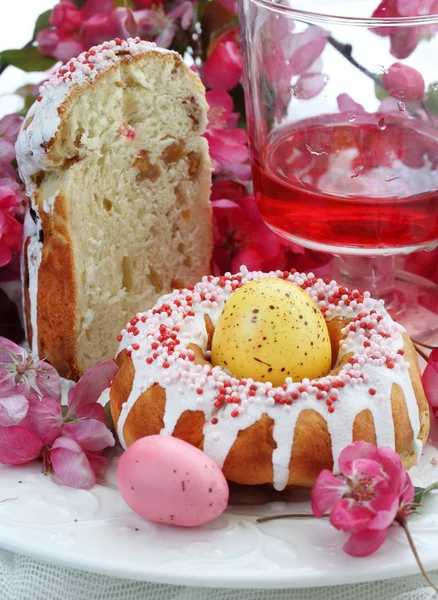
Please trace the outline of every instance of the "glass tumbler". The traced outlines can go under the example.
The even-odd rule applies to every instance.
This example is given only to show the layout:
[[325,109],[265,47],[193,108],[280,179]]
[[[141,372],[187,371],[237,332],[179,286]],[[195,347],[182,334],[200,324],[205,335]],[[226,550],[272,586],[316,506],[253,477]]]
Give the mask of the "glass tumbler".
[[397,269],[397,256],[438,247],[438,14],[394,14],[394,1],[358,0],[240,0],[240,22],[244,61],[246,106],[255,198],[263,220],[276,233],[306,247],[335,254],[334,277],[352,288],[367,289],[385,300],[394,317],[402,321],[411,335],[425,339],[438,331],[438,288],[428,281]]

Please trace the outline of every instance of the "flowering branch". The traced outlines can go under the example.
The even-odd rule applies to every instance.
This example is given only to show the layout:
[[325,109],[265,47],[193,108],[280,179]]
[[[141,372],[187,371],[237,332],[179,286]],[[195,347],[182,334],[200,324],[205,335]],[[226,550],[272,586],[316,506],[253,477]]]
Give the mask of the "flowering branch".
[[407,526],[406,519],[417,511],[419,505],[416,501],[438,487],[438,482],[426,488],[414,488],[398,454],[390,448],[378,448],[366,442],[359,441],[351,444],[342,450],[338,458],[341,474],[336,476],[329,470],[322,471],[318,477],[312,490],[311,506],[313,514],[301,513],[270,516],[257,519],[258,523],[289,518],[328,518],[334,527],[351,535],[342,549],[351,556],[366,556],[378,550],[386,539],[389,529],[394,523],[398,523],[404,530],[421,572],[428,583],[434,590],[438,589],[428,576],[422,564],[413,540]]
[[[385,94],[389,93],[387,87],[382,79],[367,69],[362,65],[353,57],[352,52],[353,48],[351,44],[343,44],[331,36],[327,38],[328,43],[344,56],[353,66],[372,80],[378,88],[382,90]],[[425,102],[421,100],[420,106],[423,110],[430,121],[435,126],[432,114],[430,112]],[[418,114],[414,108],[410,107],[408,102],[408,109],[414,117],[419,118]],[[389,71],[385,70],[385,75],[387,75]],[[424,90],[424,81],[423,83],[423,92]],[[400,65],[402,63],[395,63]],[[405,73],[406,67],[404,67]]]
[[61,380],[53,367],[44,361],[34,359],[27,351],[8,340],[0,337],[0,463],[11,465],[26,464],[38,458],[42,460],[44,472],[53,474],[58,482],[73,487],[88,489],[94,485],[97,476],[105,470],[106,462],[102,452],[116,443],[107,425],[104,408],[97,402],[101,394],[110,384],[118,368],[113,361],[102,362],[86,372],[76,385],[69,390],[66,411],[61,407]]
[[404,531],[406,535],[407,539],[416,561],[420,571],[422,575],[428,584],[431,588],[438,592],[438,588],[430,578],[424,567],[420,558],[415,544],[409,529],[407,525],[406,519],[400,517],[397,521]]

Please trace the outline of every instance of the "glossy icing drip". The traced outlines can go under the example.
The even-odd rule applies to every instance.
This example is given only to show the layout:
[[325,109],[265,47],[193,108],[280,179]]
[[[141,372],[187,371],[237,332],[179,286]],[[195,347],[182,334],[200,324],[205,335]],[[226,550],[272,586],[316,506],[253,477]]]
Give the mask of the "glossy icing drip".
[[[256,383],[251,380],[238,381],[220,368],[209,365],[196,365],[190,359],[191,352],[186,347],[195,342],[205,353],[207,344],[204,314],[208,314],[215,326],[225,303],[235,287],[261,277],[286,277],[282,272],[266,273],[250,273],[242,267],[238,281],[228,274],[221,283],[219,278],[206,278],[191,290],[181,290],[160,299],[153,311],[138,314],[122,333],[119,351],[126,351],[132,356],[135,372],[131,393],[123,405],[117,428],[119,439],[124,447],[124,427],[130,411],[141,393],[156,382],[166,390],[166,406],[162,434],[171,436],[183,411],[201,411],[205,414],[204,437],[204,451],[222,467],[240,431],[254,425],[264,413],[274,421],[273,436],[277,446],[272,455],[275,489],[282,490],[287,484],[296,423],[304,410],[314,410],[324,418],[331,437],[335,473],[338,468],[337,460],[342,449],[352,441],[354,420],[363,410],[370,410],[374,420],[377,445],[395,448],[395,432],[390,399],[393,384],[398,384],[403,390],[414,439],[418,436],[420,429],[418,406],[406,362],[403,357],[403,328],[393,322],[380,301],[372,300],[367,293],[358,300],[341,300],[336,304],[327,301],[339,289],[335,282],[318,281],[312,274],[287,274],[287,279],[303,287],[319,304],[327,320],[337,317],[345,317],[357,324],[357,331],[344,330],[345,337],[340,346],[338,364],[346,354],[354,356],[343,365],[339,375],[323,377],[317,381],[293,382],[287,379],[285,388],[274,388],[268,383]],[[173,353],[160,355],[160,331],[179,329],[174,335],[180,341]],[[215,407],[220,389],[228,385],[227,393],[231,403]],[[318,383],[331,391],[318,394]],[[289,400],[294,393],[299,396],[296,400],[281,404],[282,399]],[[330,399],[334,397],[335,410],[330,412]],[[183,305],[187,297],[192,298],[192,305]],[[418,443],[413,441],[413,450],[419,451]],[[239,404],[233,403],[233,397],[239,399]]]
[[[33,218],[30,211],[27,212],[24,225],[24,241],[29,240],[26,251],[28,277],[29,311],[29,318],[32,329],[32,337],[31,350],[34,357],[38,358],[38,332],[37,309],[38,279],[38,274],[42,259],[42,248],[43,244],[40,240],[40,233],[38,225],[39,219],[37,208],[33,208]],[[22,271],[24,268],[24,259],[22,259]],[[24,304],[24,293],[23,295],[23,306]]]

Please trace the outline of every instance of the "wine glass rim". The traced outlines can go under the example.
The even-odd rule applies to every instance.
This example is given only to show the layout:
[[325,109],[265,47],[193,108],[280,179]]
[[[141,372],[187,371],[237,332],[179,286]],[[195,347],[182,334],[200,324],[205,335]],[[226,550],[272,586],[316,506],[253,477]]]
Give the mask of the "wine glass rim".
[[381,26],[390,27],[413,27],[423,25],[429,25],[434,23],[438,23],[438,13],[428,15],[414,16],[386,17],[354,17],[338,15],[333,15],[325,13],[292,8],[292,7],[282,5],[273,0],[250,0],[250,2],[263,6],[275,12],[294,17],[302,21],[344,25],[351,25],[376,28]]

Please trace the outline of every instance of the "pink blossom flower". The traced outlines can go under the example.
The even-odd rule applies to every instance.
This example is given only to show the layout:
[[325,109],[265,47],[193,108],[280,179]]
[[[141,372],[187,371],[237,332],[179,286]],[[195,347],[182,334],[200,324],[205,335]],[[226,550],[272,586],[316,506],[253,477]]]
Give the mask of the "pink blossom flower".
[[[391,54],[399,59],[407,58],[415,49],[423,36],[432,35],[436,32],[436,26],[412,26],[408,27],[398,26],[381,26],[373,29],[374,33],[380,36],[390,38],[391,48]],[[373,18],[394,18],[414,16],[424,16],[438,13],[438,0],[383,0],[372,14]]]
[[134,2],[135,6],[139,8],[141,7],[146,8],[150,8],[154,5],[158,5],[163,4],[164,0],[134,0]]
[[95,485],[96,481],[96,475],[86,454],[82,449],[79,443],[68,437],[60,437],[53,443],[50,455],[50,460],[54,475],[55,481],[74,488],[89,489]]
[[91,419],[65,424],[63,430],[63,436],[55,440],[50,453],[50,458],[55,478],[59,482],[71,487],[89,489],[95,484],[97,476],[105,469],[106,459],[100,454],[105,448],[114,446],[115,442],[114,437],[104,423]]
[[211,197],[211,201],[220,200],[225,198],[238,203],[242,197],[249,195],[247,187],[243,184],[235,180],[227,179],[215,178],[212,184]]
[[107,39],[112,39],[119,36],[121,33],[121,26],[116,11],[114,11],[107,14],[102,13],[94,14],[82,22],[82,27],[83,49],[86,49],[98,44]]
[[80,27],[82,20],[80,11],[74,3],[70,0],[63,0],[55,5],[50,16],[50,24],[58,29],[58,31],[67,34],[71,34],[77,31]]
[[212,161],[214,174],[230,174],[247,182],[250,178],[250,167],[248,162],[249,154],[247,133],[242,129],[236,127],[238,114],[232,112],[233,106],[233,101],[230,95],[224,91],[209,91],[206,96],[209,105],[208,120],[208,125],[205,136],[209,143],[210,154]]
[[68,393],[67,409],[64,413],[61,406],[61,390],[60,379],[54,368],[43,361],[35,361],[26,351],[9,340],[0,337],[0,463],[14,465],[27,463],[39,457],[43,458],[46,470],[53,471],[57,481],[76,487],[90,488],[106,465],[106,460],[102,455],[103,451],[115,443],[114,437],[107,427],[104,408],[98,402],[101,393],[111,382],[118,368],[113,361],[105,361],[90,369]]
[[169,18],[176,19],[180,19],[181,30],[185,31],[189,28],[192,23],[194,12],[194,3],[190,0],[184,0],[181,2],[176,2],[171,10],[167,14]]
[[[23,118],[16,114],[9,114],[0,119],[0,161],[7,163],[9,163],[15,160],[15,144],[21,125]],[[1,178],[1,171],[0,176]]]
[[414,488],[399,456],[394,450],[384,447],[378,448],[366,442],[358,441],[347,446],[339,455],[339,467],[342,475],[335,476],[331,471],[325,470],[319,475],[312,490],[312,511],[317,518],[330,511],[330,522],[336,528],[351,534],[343,548],[345,552],[353,556],[366,556],[378,550],[387,537],[389,527],[399,518],[408,514],[414,497]]
[[421,74],[415,69],[398,62],[390,66],[387,72],[382,76],[382,82],[385,88],[390,95],[407,102],[418,102],[423,99],[425,91],[425,83]]
[[[176,30],[176,21],[170,15],[161,10],[145,9],[146,10],[130,11],[130,27],[129,34],[137,36],[154,42],[158,45],[162,47],[168,48],[171,44],[174,38]],[[121,11],[124,9],[118,9]]]
[[11,259],[14,253],[19,253],[21,249],[22,235],[22,224],[14,218],[19,213],[22,200],[22,196],[16,192],[16,190],[11,187],[0,185],[0,267],[6,265]]
[[126,9],[119,9],[115,7],[111,0],[86,0],[80,11],[71,0],[62,0],[52,11],[50,22],[54,29],[42,29],[37,36],[38,46],[41,54],[53,57],[64,62],[79,54],[94,45],[118,36],[123,36],[124,31],[121,18]]
[[294,22],[286,19],[280,20],[275,16],[268,17],[263,26],[263,33],[255,50],[259,60],[265,64],[265,75],[273,96],[275,105],[275,113],[280,119],[292,98],[303,100],[311,99],[319,94],[327,83],[327,78],[322,72],[322,64],[321,56],[327,43],[328,32],[318,26],[309,26],[304,31],[296,32]]
[[203,72],[203,80],[205,85],[212,90],[228,91],[235,87],[241,80],[243,69],[239,45],[234,41],[235,33],[230,32],[220,40],[216,47],[207,59],[204,65]]
[[253,198],[248,196],[242,196],[238,202],[226,199],[220,199],[212,201],[213,209],[214,239],[215,246],[214,255],[214,269],[216,273],[223,273],[227,271],[236,272],[243,264],[251,270],[261,270],[284,269],[290,264],[291,254],[304,254],[303,248],[287,241],[275,234],[263,223]]
[[438,417],[438,350],[434,349],[429,356],[428,362],[422,376],[422,381],[426,396],[430,406],[437,417]]
[[61,398],[61,382],[58,374],[54,368],[46,362],[42,360],[35,360],[25,349],[6,339],[0,337],[0,397],[13,392],[20,394],[26,397],[35,397],[48,395],[58,400]]
[[425,277],[438,284],[438,248],[433,251],[416,252],[409,255],[408,256],[405,262],[405,268],[409,271]]

